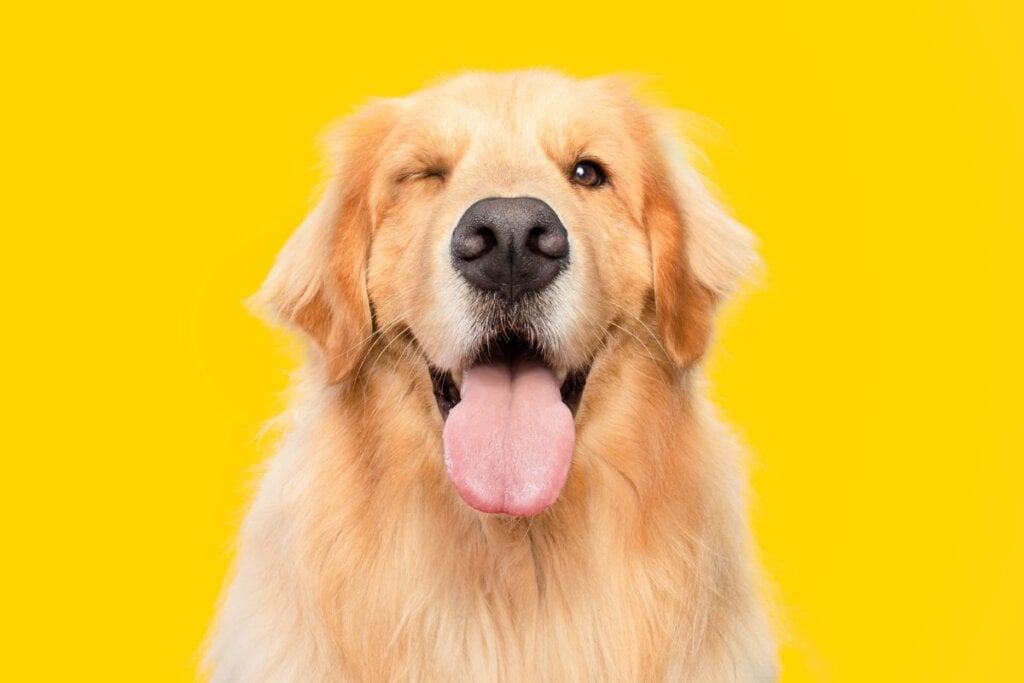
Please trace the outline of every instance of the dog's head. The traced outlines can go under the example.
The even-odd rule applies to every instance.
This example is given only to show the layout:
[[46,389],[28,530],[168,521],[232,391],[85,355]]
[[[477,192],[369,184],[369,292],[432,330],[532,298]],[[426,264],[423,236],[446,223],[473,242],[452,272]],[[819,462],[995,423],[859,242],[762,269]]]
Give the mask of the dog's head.
[[301,330],[316,344],[328,382],[347,381],[358,375],[375,340],[383,334],[408,336],[430,377],[444,426],[445,462],[461,497],[480,511],[527,515],[544,510],[558,495],[567,476],[575,434],[574,417],[592,366],[610,340],[653,317],[654,352],[681,369],[698,362],[708,346],[714,308],[733,288],[753,257],[750,235],[722,211],[687,164],[662,115],[638,103],[627,85],[615,79],[574,80],[547,72],[466,75],[403,99],[376,102],[344,123],[334,137],[334,172],[322,200],[285,247],[257,298],[279,319]]

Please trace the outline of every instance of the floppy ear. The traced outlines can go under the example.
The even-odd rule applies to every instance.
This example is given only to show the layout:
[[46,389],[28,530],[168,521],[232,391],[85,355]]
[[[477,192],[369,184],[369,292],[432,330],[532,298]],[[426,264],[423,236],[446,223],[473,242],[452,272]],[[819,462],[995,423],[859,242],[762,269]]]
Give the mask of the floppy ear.
[[330,137],[332,169],[324,195],[314,209],[293,234],[277,257],[268,277],[250,302],[270,320],[302,332],[320,352],[328,381],[334,383],[344,380],[355,367],[372,332],[372,320],[365,278],[373,220],[369,191],[378,150],[393,121],[392,108],[380,101],[343,123]]
[[657,142],[658,155],[645,198],[645,218],[651,242],[656,313],[663,343],[676,364],[683,368],[692,364],[703,356],[710,342],[716,309],[736,288],[743,277],[757,261],[753,235],[725,212],[708,191],[699,174],[688,165],[684,146],[664,131]]

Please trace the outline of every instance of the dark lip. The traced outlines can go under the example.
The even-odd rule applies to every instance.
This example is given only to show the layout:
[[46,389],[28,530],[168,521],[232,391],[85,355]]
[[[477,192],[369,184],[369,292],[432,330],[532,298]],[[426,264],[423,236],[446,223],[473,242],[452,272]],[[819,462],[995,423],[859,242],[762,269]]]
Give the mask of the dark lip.
[[459,403],[461,397],[450,372],[440,370],[432,366],[428,366],[429,371],[432,382],[434,395],[436,401],[443,420],[446,420],[452,408]]
[[[544,362],[544,354],[536,345],[519,333],[513,332],[496,335],[483,345],[470,366],[483,362],[493,362],[501,360],[509,363],[526,359]],[[442,418],[446,420],[451,410],[461,399],[458,388],[450,372],[432,366],[428,366],[436,402]],[[589,374],[590,366],[568,372],[560,388],[562,401],[569,407],[575,418]]]

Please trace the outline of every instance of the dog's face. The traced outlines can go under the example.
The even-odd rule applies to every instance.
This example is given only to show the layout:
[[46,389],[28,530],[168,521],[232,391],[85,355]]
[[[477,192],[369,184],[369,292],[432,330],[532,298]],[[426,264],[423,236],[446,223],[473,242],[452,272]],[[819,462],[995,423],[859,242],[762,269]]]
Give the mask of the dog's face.
[[513,335],[532,347],[562,377],[588,365],[611,321],[622,314],[636,316],[651,285],[650,251],[641,218],[644,170],[639,145],[637,112],[628,111],[600,83],[579,83],[553,78],[507,80],[483,77],[460,80],[403,102],[379,171],[376,201],[384,208],[371,247],[368,275],[369,295],[381,324],[400,319],[406,324],[435,368],[458,375],[472,364],[487,342]]
[[[335,174],[320,205],[290,241],[262,291],[263,300],[281,317],[305,331],[323,352],[328,381],[342,381],[359,372],[375,336],[405,335],[430,375],[443,424],[446,468],[463,499],[481,511],[530,516],[554,502],[568,474],[576,428],[573,416],[586,389],[591,368],[610,339],[641,326],[650,346],[680,368],[698,361],[707,345],[714,306],[733,286],[752,255],[747,233],[718,208],[666,138],[660,117],[634,100],[624,85],[612,80],[577,81],[543,71],[510,74],[465,76],[404,99],[375,103],[348,122],[338,135]],[[656,330],[643,327],[645,314],[654,312]]]

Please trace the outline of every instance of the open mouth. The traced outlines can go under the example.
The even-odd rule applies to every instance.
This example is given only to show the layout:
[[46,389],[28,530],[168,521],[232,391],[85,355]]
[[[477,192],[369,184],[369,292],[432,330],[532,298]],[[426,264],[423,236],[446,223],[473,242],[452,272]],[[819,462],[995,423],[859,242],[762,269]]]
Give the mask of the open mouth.
[[[491,339],[480,351],[470,367],[486,363],[506,363],[510,366],[522,361],[531,361],[545,363],[543,353],[523,336],[518,333],[501,334]],[[430,366],[429,370],[436,402],[443,419],[447,420],[450,410],[461,401],[460,387],[464,370],[457,371],[454,378],[452,373]],[[575,416],[579,406],[590,368],[586,368],[570,371],[555,371],[556,378],[562,378],[559,389],[561,399]]]
[[487,343],[468,367],[452,373],[430,369],[435,396],[440,411],[445,420],[444,437],[445,461],[449,476],[462,498],[475,509],[485,512],[525,516],[539,513],[555,501],[566,481],[575,443],[575,414],[584,389],[588,371],[558,371],[545,363],[543,352],[519,333],[499,335]]

